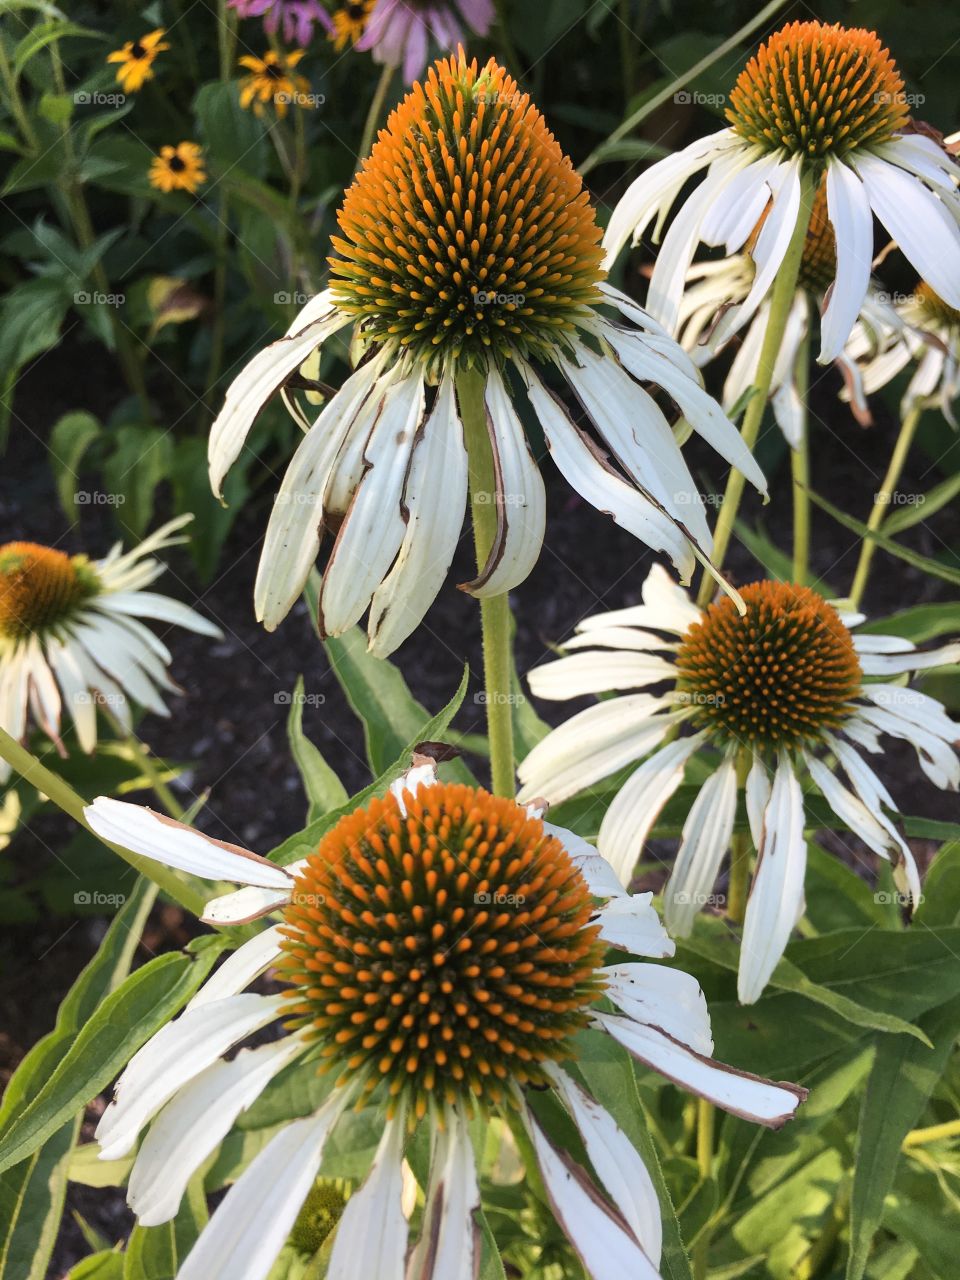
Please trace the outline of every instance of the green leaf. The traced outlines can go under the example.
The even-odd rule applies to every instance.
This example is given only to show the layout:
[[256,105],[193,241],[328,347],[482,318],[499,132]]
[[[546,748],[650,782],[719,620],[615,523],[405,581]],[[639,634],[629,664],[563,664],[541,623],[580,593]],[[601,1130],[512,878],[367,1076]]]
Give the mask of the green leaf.
[[[65,1198],[71,1154],[79,1132],[80,1114],[69,1115],[27,1158],[0,1173],[0,1276],[15,1276],[24,1280],[43,1280],[59,1229]],[[100,1000],[125,978],[157,891],[151,883],[140,877],[132,893],[114,919],[93,959],[84,969],[60,1006],[55,1028],[29,1051],[9,1082],[0,1111],[0,1133],[13,1128],[15,1117],[30,1106]]]
[[206,457],[207,448],[205,440],[190,438],[176,440],[170,477],[176,511],[192,511],[195,516],[189,550],[200,577],[207,582],[213,577],[224,543],[249,493],[247,474],[242,458],[230,471],[224,483],[225,506],[211,500]]
[[81,496],[77,487],[81,462],[91,445],[99,438],[103,431],[102,425],[90,412],[76,411],[64,415],[57,421],[52,430],[49,443],[49,454],[61,506],[70,523],[76,523]]
[[201,1181],[194,1178],[188,1188],[176,1218],[157,1227],[135,1226],[125,1252],[122,1280],[168,1280],[176,1275],[179,1267],[196,1241],[207,1220],[207,1209]]
[[104,479],[111,496],[117,504],[117,515],[122,525],[138,538],[143,536],[153,516],[155,491],[160,484],[170,476],[172,470],[173,450],[172,436],[165,427],[122,426],[112,432],[114,448],[104,465]]
[[926,494],[918,495],[920,500],[908,506],[901,507],[891,512],[883,522],[883,531],[890,535],[911,527],[933,515],[953,500],[960,491],[960,471],[941,482]]
[[65,1280],[123,1280],[124,1259],[122,1254],[116,1251],[102,1251],[84,1259],[69,1271]]
[[612,1116],[639,1153],[650,1174],[660,1202],[663,1225],[663,1253],[661,1271],[665,1280],[692,1280],[692,1274],[678,1219],[663,1173],[657,1151],[647,1126],[638,1090],[632,1057],[608,1036],[592,1032],[578,1035],[576,1067],[590,1093]]
[[60,329],[69,306],[70,296],[62,280],[32,279],[8,292],[0,310],[0,374],[5,392],[0,397],[0,440],[4,436],[11,412],[11,393],[20,369],[38,355],[56,346],[60,339]]
[[[469,684],[469,669],[465,667],[459,688],[445,708],[415,731],[411,740],[405,744],[394,761],[368,786],[354,796],[344,805],[309,824],[301,831],[290,837],[270,853],[269,858],[281,865],[286,865],[304,855],[304,849],[314,849],[324,835],[343,817],[375,795],[382,794],[393,780],[399,776],[409,765],[413,750],[419,742],[436,740],[442,737],[462,704]],[[455,769],[460,762],[454,761],[443,767]]]
[[325,760],[321,752],[303,733],[302,725],[304,698],[304,677],[298,676],[287,724],[287,732],[292,754],[301,776],[309,804],[307,820],[312,821],[333,809],[342,807],[348,800],[348,793],[336,773]]
[[936,577],[956,585],[960,585],[960,568],[956,568],[921,554],[903,546],[881,532],[870,530],[866,524],[850,516],[811,490],[808,490],[811,501],[822,509],[840,524],[863,538],[874,542],[884,550],[930,576]]
[[19,76],[29,61],[50,44],[66,37],[84,37],[102,41],[104,37],[100,33],[68,21],[58,21],[54,20],[36,25],[20,42],[15,49],[13,62],[15,77]]
[[[792,556],[778,549],[761,524],[752,529],[739,519],[735,524],[735,532],[740,541],[768,572],[774,578],[781,581],[790,582],[794,578]],[[807,579],[818,592],[828,598],[833,598],[838,593],[822,578]]]
[[946,634],[955,634],[960,628],[960,604],[952,601],[935,604],[914,606],[884,618],[872,619],[862,624],[857,632],[897,635],[919,644],[928,642]]
[[921,901],[915,911],[914,926],[932,929],[960,924],[960,840],[955,840],[940,849],[926,874]]
[[198,988],[229,941],[226,937],[206,936],[193,945],[195,954],[178,953],[160,956],[141,967],[116,990],[111,992],[88,1019],[39,1092],[8,1126],[0,1140],[0,1172],[27,1158],[45,1142],[63,1123],[107,1086],[134,1054],[164,1023],[174,1016]]
[[481,1242],[482,1250],[478,1280],[506,1280],[506,1274],[492,1230],[482,1210],[476,1215],[481,1231]]
[[882,1220],[884,1201],[893,1184],[903,1139],[918,1121],[944,1069],[960,1029],[960,997],[955,996],[945,1004],[927,1014],[920,1022],[935,1047],[928,1049],[904,1039],[881,1039],[862,1104],[856,1147],[850,1218],[850,1249],[845,1280],[860,1280],[864,1275],[873,1238]]
[[265,157],[265,136],[263,126],[254,114],[240,107],[236,80],[204,84],[199,90],[194,103],[200,140],[216,159],[219,169],[226,172],[233,171],[236,178],[238,169],[262,177]]
[[747,1254],[763,1253],[767,1260],[767,1274],[785,1279],[805,1255],[831,1209],[844,1173],[844,1161],[839,1151],[831,1148],[816,1155],[766,1195],[753,1202],[732,1228],[732,1236]]

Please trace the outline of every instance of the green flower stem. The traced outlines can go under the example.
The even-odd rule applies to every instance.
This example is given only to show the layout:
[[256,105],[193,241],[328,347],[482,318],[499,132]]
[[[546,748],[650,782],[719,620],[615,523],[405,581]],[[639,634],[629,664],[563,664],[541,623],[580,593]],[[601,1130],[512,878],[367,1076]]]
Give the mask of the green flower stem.
[[[743,925],[748,895],[752,843],[749,834],[734,832],[731,841],[731,854],[727,898],[727,917],[736,924]],[[742,749],[737,757],[737,781],[738,791],[743,792],[752,762],[750,750]]]
[[[511,651],[509,598],[505,594],[481,600],[486,708],[490,747],[492,788],[495,794],[512,797],[515,793],[511,682]],[[498,513],[492,451],[488,433],[484,400],[484,376],[472,368],[457,374],[456,387],[469,458],[470,498],[478,569],[482,569],[494,544],[498,527]]]
[[802,585],[806,584],[809,574],[810,528],[810,478],[807,398],[809,386],[809,332],[802,341],[797,357],[795,372],[797,390],[802,409],[799,444],[797,448],[791,450],[791,463],[793,491],[793,581]]
[[7,102],[28,147],[34,152],[38,152],[40,148],[39,141],[21,97],[18,82],[2,41],[0,41],[0,79],[2,79],[7,92]]
[[505,0],[494,0],[497,23],[497,37],[502,53],[504,64],[514,77],[519,77],[523,69],[523,65],[512,39],[510,32],[510,25],[506,10]]
[[[874,504],[866,526],[872,532],[878,532],[885,518],[889,504],[898,483],[922,414],[922,407],[918,404],[909,411],[903,420],[881,489],[875,496]],[[866,588],[877,543],[864,538],[849,597],[855,609],[859,606]]]
[[[230,80],[234,65],[237,37],[237,16],[224,0],[218,0],[217,28],[219,63],[219,77],[222,82]],[[189,28],[190,24],[183,24]]]
[[395,68],[387,64],[383,69],[369,109],[358,153],[357,169],[369,154],[372,148],[381,119],[386,98],[392,81]]
[[[93,834],[84,816],[85,801],[61,778],[49,770],[30,752],[0,728],[0,756],[27,782],[32,785],[84,828]],[[187,911],[198,918],[202,914],[206,900],[204,896],[187,883],[176,873],[155,860],[146,858],[111,843],[103,842],[114,852],[138,872],[154,882],[164,892]]]
[[[768,400],[775,364],[796,292],[796,288],[815,191],[813,175],[807,170],[801,173],[801,197],[797,223],[772,290],[769,313],[752,394],[744,414],[741,435],[748,448],[752,451],[756,443]],[[713,561],[717,569],[721,570],[736,519],[745,483],[744,474],[735,468],[730,471],[726,490],[714,532]],[[709,603],[714,589],[714,579],[705,570],[698,597],[698,604],[703,608]]]
[[902,1144],[902,1149],[906,1150],[938,1141],[960,1136],[960,1119],[913,1130],[907,1134]]
[[[708,1181],[713,1175],[713,1169],[715,1138],[715,1106],[703,1098],[697,1100],[696,1150],[697,1162],[701,1180]],[[709,1223],[703,1229],[694,1246],[692,1261],[695,1280],[705,1280],[708,1274],[710,1238]]]

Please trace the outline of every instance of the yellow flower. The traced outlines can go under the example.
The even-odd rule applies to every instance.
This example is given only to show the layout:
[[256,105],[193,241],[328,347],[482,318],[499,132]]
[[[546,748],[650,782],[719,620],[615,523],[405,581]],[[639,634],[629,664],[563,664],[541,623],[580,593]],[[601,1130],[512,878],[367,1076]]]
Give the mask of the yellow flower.
[[283,118],[290,104],[305,106],[312,105],[309,82],[304,76],[293,74],[293,69],[305,55],[306,50],[299,49],[288,52],[270,50],[261,58],[249,55],[239,58],[239,65],[248,68],[252,73],[241,81],[240,104],[244,109],[251,107],[257,115],[264,115],[264,104],[272,103],[279,118]]
[[193,193],[207,180],[202,149],[197,143],[182,142],[176,146],[165,145],[152,163],[149,174],[149,181],[154,188],[167,193],[176,190],[183,190]]
[[355,0],[355,2],[346,4],[332,14],[333,30],[328,37],[333,43],[336,51],[341,51],[348,43],[355,44],[363,34],[375,0]]
[[115,77],[125,92],[136,93],[153,74],[152,64],[160,52],[170,49],[170,45],[162,39],[166,29],[158,28],[136,41],[127,41],[121,49],[111,52],[106,59],[108,63],[120,63]]

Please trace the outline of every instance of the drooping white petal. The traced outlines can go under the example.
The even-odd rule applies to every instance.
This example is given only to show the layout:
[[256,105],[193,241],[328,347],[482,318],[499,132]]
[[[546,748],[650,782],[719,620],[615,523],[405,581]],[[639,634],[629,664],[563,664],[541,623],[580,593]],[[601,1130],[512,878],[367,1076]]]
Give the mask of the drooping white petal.
[[603,245],[606,252],[604,267],[609,270],[627,239],[631,237],[636,245],[651,221],[660,209],[669,207],[676,195],[689,177],[707,165],[726,148],[734,144],[732,130],[724,129],[698,140],[679,152],[665,158],[644,171],[630,186],[615,208],[604,236]]
[[660,1205],[650,1174],[636,1149],[606,1110],[560,1068],[552,1065],[548,1068],[551,1079],[574,1119],[592,1165],[613,1203],[655,1267],[659,1266],[662,1247],[662,1225]]
[[548,1140],[529,1109],[525,1106],[524,1119],[533,1143],[545,1187],[557,1220],[580,1257],[593,1280],[660,1280],[656,1266],[644,1251],[630,1227],[605,1204],[585,1175],[565,1154],[557,1151]]
[[758,849],[762,847],[764,817],[770,797],[771,787],[769,775],[765,764],[759,755],[754,755],[751,767],[746,781],[745,798],[748,821],[754,848]]
[[864,675],[886,675],[901,674],[960,663],[960,643],[953,643],[934,650],[923,652],[912,651],[902,655],[861,653],[860,664]]
[[299,314],[284,337],[259,352],[244,368],[227,390],[223,407],[211,429],[208,451],[211,486],[216,496],[221,496],[223,478],[239,454],[258,414],[266,402],[313,351],[337,331],[352,322],[352,317],[336,309],[326,291],[312,300]]
[[610,946],[633,954],[653,958],[669,958],[675,954],[675,944],[669,937],[652,903],[652,892],[632,894],[625,894],[609,899],[600,909],[596,916],[602,938]]
[[286,1036],[281,1040],[250,1050],[242,1050],[231,1062],[220,1060],[204,1070],[174,1096],[154,1120],[138,1152],[129,1180],[127,1200],[142,1226],[154,1226],[174,1218],[190,1178],[229,1132],[238,1115],[254,1102],[275,1075],[304,1049],[304,1041],[296,1036]]
[[88,753],[93,752],[97,741],[96,708],[94,699],[71,647],[58,639],[51,639],[47,645],[47,656],[62,691],[64,705],[71,715],[81,750]]
[[537,697],[566,700],[590,694],[641,688],[677,678],[674,662],[649,652],[596,652],[575,654],[557,659],[531,670],[528,677],[531,689]]
[[320,1168],[324,1145],[347,1100],[345,1091],[339,1090],[312,1116],[293,1121],[276,1134],[248,1166],[216,1210],[178,1274],[179,1280],[264,1280],[284,1244]]
[[681,784],[689,757],[705,742],[706,734],[700,733],[669,743],[647,759],[622,786],[604,814],[598,835],[598,848],[624,885],[628,885],[645,842],[666,803]]
[[841,161],[832,156],[827,163],[826,189],[829,220],[834,227],[837,261],[836,274],[821,324],[821,348],[818,363],[825,364],[839,357],[856,321],[869,285],[873,253],[873,223],[869,200],[860,180],[852,170]]
[[588,502],[647,545],[669,556],[681,578],[689,580],[695,565],[695,558],[688,541],[676,525],[613,468],[593,443],[570,418],[563,407],[527,366],[523,371],[530,401],[542,425],[548,449],[555,464],[568,483]]
[[654,1028],[634,1022],[626,1018],[597,1012],[593,1019],[636,1058],[679,1086],[712,1102],[723,1110],[771,1128],[778,1128],[791,1118],[800,1102],[807,1096],[807,1090],[784,1082],[774,1082],[730,1067],[697,1053]]
[[809,773],[833,811],[872,851],[885,858],[900,857],[896,841],[873,816],[859,797],[846,789],[821,760],[808,753],[805,760]]
[[860,696],[902,718],[907,719],[922,729],[944,739],[949,744],[960,742],[960,726],[948,716],[943,705],[933,698],[919,690],[903,686],[880,683],[862,685]]
[[758,999],[782,955],[802,905],[807,852],[804,836],[804,808],[802,791],[787,754],[781,751],[764,817],[763,833],[745,915],[738,976],[738,996],[742,1003],[749,1004]]
[[709,1055],[714,1051],[710,1018],[705,999],[696,979],[683,971],[649,963],[628,962],[604,967],[605,992],[620,1010],[635,1021],[655,1026],[697,1052]]
[[146,1122],[181,1088],[214,1062],[231,1047],[279,1017],[284,998],[242,993],[183,1013],[178,1019],[165,1025],[133,1057],[117,1083],[114,1100],[103,1114],[96,1131],[101,1159],[112,1160],[128,1153]]
[[467,1122],[458,1108],[446,1106],[444,1127],[435,1129],[425,1213],[420,1239],[411,1254],[406,1271],[406,1280],[471,1280],[476,1276],[480,1260],[481,1234],[473,1214],[481,1202],[473,1149]]
[[468,462],[461,423],[457,411],[453,378],[447,375],[441,384],[434,407],[425,425],[422,438],[415,447],[403,498],[407,528],[393,568],[373,594],[369,619],[370,651],[380,658],[388,655],[416,629],[440,588],[450,567],[462,530],[468,490]]
[[199,634],[221,639],[223,633],[219,627],[182,602],[158,593],[142,591],[112,593],[101,598],[100,605],[110,611],[141,618],[148,618],[170,623]]
[[240,993],[281,954],[281,935],[276,925],[265,929],[236,949],[203,985],[186,1006],[188,1010]]
[[410,374],[387,391],[363,453],[366,468],[339,531],[325,572],[319,603],[320,626],[324,634],[339,635],[355,623],[370,604],[375,588],[382,582],[401,546],[406,529],[401,508],[401,497],[411,455],[424,411],[424,389],[422,373]]
[[285,870],[250,851],[209,838],[192,828],[144,807],[100,796],[84,810],[84,815],[92,830],[103,839],[174,868],[214,880],[229,880],[258,887],[289,890],[291,881]]
[[637,694],[607,701],[575,716],[540,742],[521,764],[519,774],[523,786],[519,794],[521,802],[541,797],[554,804],[577,793],[656,748],[669,730],[684,714],[649,715],[647,710],[664,710],[670,705],[667,699],[657,700],[657,707],[647,708],[647,695]]
[[685,937],[690,931],[696,915],[705,903],[716,880],[722,860],[729,847],[735,814],[737,793],[735,761],[728,756],[702,785],[684,823],[680,846],[670,878],[664,892],[664,914],[667,927],[673,936]]
[[306,859],[289,864],[285,869],[291,878],[286,889],[281,890],[249,887],[209,900],[206,904],[201,918],[202,922],[218,926],[250,923],[287,904],[290,900],[293,887],[293,878],[306,866]]
[[[562,842],[571,860],[583,876],[593,897],[607,898],[623,896],[624,891],[608,862],[598,852],[596,848],[579,835],[565,828],[543,821],[544,832]],[[533,816],[542,817],[542,810],[529,803],[526,811]]]
[[298,597],[319,551],[325,519],[324,498],[334,463],[346,437],[364,412],[372,423],[389,382],[380,378],[382,361],[373,359],[356,370],[330,400],[298,446],[286,470],[271,513],[260,558],[254,592],[255,614],[268,630],[276,629]]
[[546,498],[542,477],[528,444],[523,426],[514,408],[509,391],[498,371],[491,365],[486,378],[484,400],[495,473],[495,494],[498,522],[497,533],[486,563],[474,581],[463,584],[463,588],[479,598],[487,598],[505,593],[525,580],[535,565],[542,547],[546,515]]
[[919,274],[949,306],[960,309],[960,227],[939,198],[912,175],[878,157],[858,152],[852,164],[862,178],[873,210]]
[[920,766],[934,784],[944,790],[957,790],[960,786],[960,760],[952,747],[937,735],[926,730],[909,717],[896,714],[893,709],[874,706],[862,706],[858,714],[860,719],[874,726],[881,731],[906,740],[915,748]]
[[408,1231],[408,1225],[402,1209],[402,1156],[404,1128],[401,1116],[388,1121],[369,1174],[360,1189],[350,1197],[340,1222],[327,1273],[327,1280],[357,1280],[361,1276],[379,1280],[403,1280]]

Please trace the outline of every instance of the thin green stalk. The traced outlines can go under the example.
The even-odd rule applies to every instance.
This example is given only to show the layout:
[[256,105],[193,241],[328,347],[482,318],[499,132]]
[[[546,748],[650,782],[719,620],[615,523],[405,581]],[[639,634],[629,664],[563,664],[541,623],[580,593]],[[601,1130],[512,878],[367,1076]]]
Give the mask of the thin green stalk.
[[[512,709],[510,626],[509,598],[505,594],[481,600],[486,710],[490,746],[492,787],[495,794],[513,797],[515,790]],[[464,427],[469,463],[471,509],[478,569],[483,569],[499,530],[493,458],[487,427],[483,375],[478,370],[466,370],[457,375],[456,390]]]
[[373,145],[383,112],[384,104],[393,78],[394,68],[387,63],[383,69],[368,112],[358,152],[358,169],[361,162],[368,156]]
[[[24,747],[0,727],[0,756],[27,782],[32,785],[84,828],[94,834],[84,816],[85,801],[61,778],[48,769]],[[112,843],[104,842],[113,851],[138,872],[152,881],[187,911],[197,917],[202,914],[206,899],[175,872],[154,860],[143,857]]]
[[960,1119],[913,1130],[909,1132],[903,1141],[902,1146],[904,1150],[955,1137],[960,1136]]
[[184,821],[185,812],[163,777],[146,745],[142,743],[132,731],[128,732],[112,713],[108,711],[107,716],[119,739],[128,749],[135,763],[149,783],[151,789],[169,816],[178,821]]
[[508,70],[516,77],[520,75],[523,67],[510,33],[510,27],[506,10],[505,0],[493,0],[497,18],[497,37],[502,53],[504,63]]
[[[713,1177],[714,1148],[715,1144],[715,1106],[701,1097],[697,1104],[696,1152],[698,1169],[702,1180],[706,1181]],[[706,1224],[694,1246],[692,1262],[695,1280],[706,1280],[709,1263],[710,1231]]]
[[791,463],[793,495],[793,581],[801,585],[806,584],[809,574],[810,528],[810,476],[807,399],[809,387],[809,332],[802,341],[798,352],[795,373],[797,391],[802,410],[799,441],[796,448],[791,450]]
[[635,37],[631,21],[631,0],[620,0],[619,9],[619,34],[622,77],[625,103],[629,106],[635,91],[636,75],[635,52],[637,41]]
[[215,254],[213,312],[210,352],[204,388],[205,399],[200,408],[200,428],[205,433],[209,426],[208,411],[212,409],[215,396],[215,387],[221,373],[225,341],[225,300],[228,262],[227,253],[227,240],[229,232],[229,199],[225,190],[221,194],[214,250]]
[[29,148],[35,152],[40,150],[39,142],[21,97],[16,77],[2,41],[0,41],[0,77],[3,81],[7,92],[7,99],[12,113]]
[[[726,908],[727,917],[735,924],[742,925],[745,915],[748,893],[752,843],[749,834],[734,832],[731,841],[731,855]],[[751,752],[746,749],[740,749],[737,759],[737,782],[738,792],[743,792],[752,762]]]
[[236,49],[237,33],[237,17],[235,12],[227,5],[226,0],[218,0],[218,33],[219,77],[221,81],[228,81],[232,74]]
[[786,0],[772,0],[735,33],[646,102],[617,127],[587,158],[578,169],[582,177],[604,160],[606,152],[635,129],[644,120],[665,103],[671,100],[678,91],[705,72],[711,66],[744,43],[753,32],[763,27],[772,16],[786,4]]
[[[801,174],[801,197],[796,226],[772,290],[768,317],[752,395],[747,405],[741,429],[742,438],[751,452],[755,446],[767,404],[776,361],[794,299],[815,190],[813,176],[807,170]],[[745,483],[744,474],[734,467],[730,473],[714,534],[713,561],[717,569],[721,570],[737,515]],[[714,587],[713,579],[705,570],[697,602],[702,607],[709,603]]]
[[[907,414],[903,420],[881,489],[876,495],[867,526],[871,532],[878,532],[884,520],[901,475],[922,414],[922,407],[918,403]],[[872,540],[864,539],[849,596],[854,608],[858,608],[866,589],[876,545]]]

